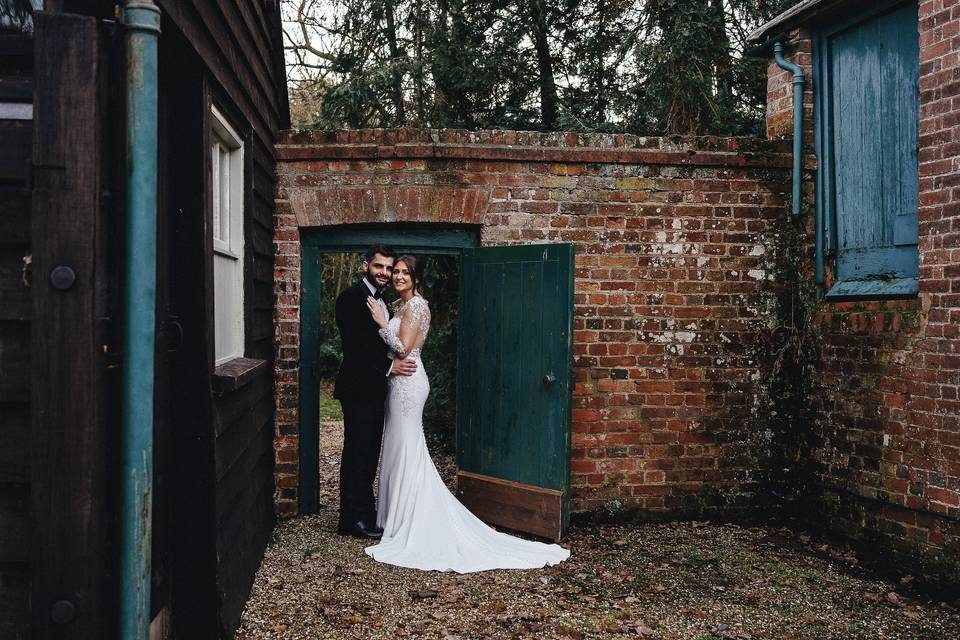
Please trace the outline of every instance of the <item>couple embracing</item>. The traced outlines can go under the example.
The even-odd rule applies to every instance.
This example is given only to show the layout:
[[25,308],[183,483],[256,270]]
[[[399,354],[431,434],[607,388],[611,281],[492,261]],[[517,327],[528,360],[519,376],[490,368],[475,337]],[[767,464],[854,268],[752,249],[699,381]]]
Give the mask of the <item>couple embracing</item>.
[[[381,540],[364,551],[379,562],[410,568],[466,573],[494,569],[536,568],[559,563],[569,557],[569,551],[557,545],[523,540],[495,531],[473,515],[447,490],[428,452],[422,426],[422,413],[429,391],[428,377],[419,355],[429,332],[431,316],[428,303],[420,293],[421,276],[416,256],[408,254],[397,256],[380,244],[365,253],[362,279],[340,294],[336,302],[336,320],[341,337],[343,357],[334,392],[344,411],[344,439],[340,475],[340,534]],[[400,296],[392,318],[380,296],[388,282]],[[372,488],[382,442],[379,491],[376,508]]]

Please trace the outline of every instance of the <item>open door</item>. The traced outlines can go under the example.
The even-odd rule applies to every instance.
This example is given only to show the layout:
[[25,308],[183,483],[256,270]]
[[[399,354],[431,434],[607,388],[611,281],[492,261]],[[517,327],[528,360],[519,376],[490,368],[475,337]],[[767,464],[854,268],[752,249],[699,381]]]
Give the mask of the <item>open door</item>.
[[462,263],[458,389],[458,498],[477,516],[489,523],[558,540],[568,524],[572,364],[573,244],[551,244],[464,249]]

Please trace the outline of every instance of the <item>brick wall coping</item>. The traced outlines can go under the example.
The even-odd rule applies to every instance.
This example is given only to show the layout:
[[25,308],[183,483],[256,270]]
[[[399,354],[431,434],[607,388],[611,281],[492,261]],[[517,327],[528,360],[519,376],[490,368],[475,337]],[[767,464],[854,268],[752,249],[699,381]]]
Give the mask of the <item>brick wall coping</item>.
[[286,161],[313,160],[428,159],[454,159],[492,161],[601,163],[614,164],[659,164],[668,165],[787,168],[791,167],[788,141],[770,141],[751,138],[703,137],[646,137],[627,134],[589,134],[562,132],[472,131],[449,129],[361,129],[328,131],[314,130],[289,130],[281,132],[276,149],[278,159]]

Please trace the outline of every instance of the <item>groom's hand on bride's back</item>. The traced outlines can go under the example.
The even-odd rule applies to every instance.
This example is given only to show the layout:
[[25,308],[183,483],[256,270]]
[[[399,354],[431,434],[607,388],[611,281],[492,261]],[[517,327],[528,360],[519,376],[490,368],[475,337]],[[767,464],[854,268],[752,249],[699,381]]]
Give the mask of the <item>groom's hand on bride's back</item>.
[[394,360],[390,372],[391,374],[408,376],[412,375],[416,372],[417,366],[415,361],[407,359],[401,360]]

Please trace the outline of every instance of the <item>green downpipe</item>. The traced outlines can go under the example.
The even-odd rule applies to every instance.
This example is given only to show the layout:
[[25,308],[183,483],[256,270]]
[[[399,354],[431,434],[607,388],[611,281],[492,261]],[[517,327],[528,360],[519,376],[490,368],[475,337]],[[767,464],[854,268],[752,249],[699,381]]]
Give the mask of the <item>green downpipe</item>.
[[786,60],[783,56],[784,45],[778,40],[774,44],[775,62],[779,67],[792,73],[794,118],[793,119],[793,154],[791,215],[796,218],[800,215],[801,193],[802,147],[803,92],[805,80],[804,73],[801,67]]
[[123,10],[126,50],[126,181],[126,210],[127,214],[122,379],[122,454],[120,596],[120,637],[126,640],[148,640],[150,620],[151,541],[153,480],[153,439],[157,226],[157,162],[158,158],[157,107],[158,98],[157,45],[160,28],[160,10],[150,2],[127,1]]

